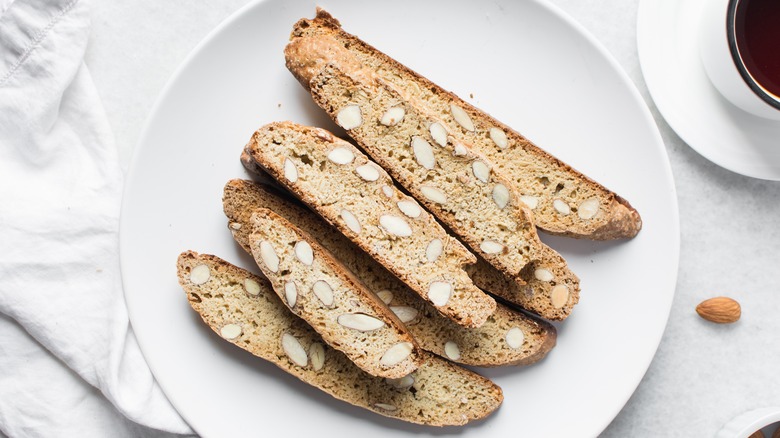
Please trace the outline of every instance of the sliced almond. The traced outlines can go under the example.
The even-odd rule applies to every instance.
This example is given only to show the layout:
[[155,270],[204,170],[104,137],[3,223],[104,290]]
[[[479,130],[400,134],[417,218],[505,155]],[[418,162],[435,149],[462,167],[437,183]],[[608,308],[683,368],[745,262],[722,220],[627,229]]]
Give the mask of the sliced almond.
[[291,281],[284,284],[284,288],[285,298],[287,303],[290,308],[295,307],[297,300],[297,284]]
[[391,412],[397,411],[397,407],[393,405],[384,403],[374,403],[373,406],[378,409]]
[[507,331],[505,338],[508,346],[513,349],[517,349],[522,347],[524,340],[525,336],[522,330],[518,327],[514,327]]
[[551,292],[551,302],[554,308],[559,309],[565,306],[568,301],[569,297],[569,291],[566,285],[561,284],[554,287]]
[[448,133],[442,124],[437,122],[435,122],[430,125],[429,130],[430,134],[433,139],[438,145],[443,147],[446,146]]
[[316,137],[326,142],[332,143],[334,141],[333,139],[333,135],[328,131],[324,129],[320,128],[313,128],[312,131]]
[[509,191],[505,185],[501,184],[497,184],[494,188],[492,192],[492,197],[497,206],[501,209],[505,208],[509,201]]
[[267,268],[274,273],[278,272],[279,264],[279,259],[275,250],[271,242],[267,241],[260,241],[260,253],[261,259]]
[[310,266],[312,265],[314,256],[312,248],[308,242],[304,241],[300,241],[295,244],[294,249],[295,254],[299,261],[305,265]]
[[563,215],[568,215],[570,212],[570,208],[568,204],[563,201],[559,199],[555,199],[553,202],[553,206],[555,210],[559,213]]
[[472,170],[474,175],[477,179],[483,183],[488,183],[490,178],[490,169],[487,164],[482,161],[474,161],[472,164]]
[[429,263],[434,263],[443,252],[443,242],[439,239],[433,239],[428,245],[426,249],[426,258]]
[[204,284],[209,280],[210,276],[210,270],[208,266],[204,264],[195,266],[190,273],[190,280],[193,284],[198,285]]
[[391,303],[393,299],[393,293],[389,290],[381,290],[376,294],[382,302],[387,305]]
[[329,283],[323,280],[318,280],[312,285],[312,290],[315,295],[326,307],[332,306],[334,299],[333,290]]
[[590,219],[596,216],[599,210],[599,200],[596,198],[592,198],[582,202],[579,206],[577,212],[579,217],[584,220]]
[[467,148],[461,143],[455,143],[453,151],[453,155],[458,156],[465,156],[467,153]]
[[343,219],[347,227],[353,232],[357,234],[361,232],[362,228],[360,223],[356,217],[348,210],[342,209],[340,213],[341,218]]
[[433,281],[429,286],[428,295],[428,299],[436,306],[442,306],[446,305],[450,298],[452,293],[452,286],[449,282],[439,281]]
[[296,167],[293,161],[286,157],[284,164],[284,171],[283,169],[284,176],[289,182],[294,183],[298,180],[298,172]]
[[405,115],[405,109],[401,106],[396,106],[388,109],[384,114],[380,120],[380,123],[386,126],[393,126],[401,122]]
[[359,127],[362,123],[362,114],[359,105],[347,105],[338,111],[336,119],[337,124],[346,130],[350,130]]
[[312,367],[315,371],[319,371],[324,367],[325,359],[325,350],[323,344],[315,342],[310,345],[309,350],[309,357],[312,363]]
[[415,381],[414,377],[412,375],[408,375],[403,377],[394,379],[390,378],[386,378],[385,381],[391,386],[396,389],[400,390],[404,390],[410,388],[414,385]]
[[242,226],[242,224],[238,222],[233,222],[229,224],[230,229],[235,230],[240,230]]
[[408,237],[412,235],[412,230],[406,220],[398,216],[387,214],[380,216],[379,221],[381,227],[388,233],[400,237]]
[[456,122],[462,127],[466,130],[473,132],[475,129],[473,122],[468,114],[465,110],[458,106],[454,104],[450,104],[450,109],[453,117]]
[[330,161],[336,164],[343,165],[351,163],[354,159],[354,155],[352,151],[345,147],[334,148],[327,156]]
[[489,254],[497,254],[503,252],[505,246],[498,242],[490,240],[485,240],[480,243],[480,248],[484,253]]
[[390,308],[400,320],[404,323],[408,323],[415,319],[419,313],[417,309],[407,306],[392,306]]
[[381,189],[384,195],[389,198],[392,198],[394,193],[392,188],[390,186],[384,185]]
[[363,180],[371,182],[378,180],[380,176],[380,172],[374,165],[370,164],[363,164],[365,165],[358,166],[355,170],[356,172]]
[[249,278],[244,280],[244,288],[246,292],[250,295],[254,296],[258,296],[261,292],[261,288],[259,283],[253,279]]
[[409,342],[401,342],[389,348],[380,359],[380,364],[389,367],[396,365],[408,358],[413,350],[413,345]]
[[534,271],[534,276],[537,280],[545,282],[549,282],[553,280],[554,276],[550,270],[542,268],[539,268]]
[[447,198],[444,192],[439,189],[432,186],[424,185],[420,187],[421,194],[429,200],[436,203],[440,204],[444,204],[447,202]]
[[445,342],[444,351],[446,356],[450,359],[456,361],[460,359],[461,355],[459,347],[456,342],[451,341]]
[[233,340],[239,337],[242,333],[242,329],[240,325],[236,324],[227,324],[220,329],[220,334],[224,339],[229,340]]
[[411,141],[411,146],[417,162],[425,168],[430,170],[435,167],[435,157],[431,145],[424,139],[418,136],[414,136]]
[[528,195],[521,195],[520,200],[525,204],[532,210],[533,210],[538,206],[539,200],[537,197]]
[[489,135],[492,141],[501,149],[507,148],[508,143],[507,134],[502,130],[493,126],[489,131]]
[[281,342],[284,352],[293,363],[301,367],[306,367],[308,363],[308,357],[306,351],[297,339],[292,335],[288,333],[283,333]]
[[360,313],[341,314],[337,319],[337,322],[344,327],[364,332],[376,330],[385,326],[384,322],[372,316]]
[[413,218],[417,218],[421,215],[422,211],[418,204],[414,201],[410,200],[402,200],[397,203],[398,208],[400,209],[402,213],[409,217]]

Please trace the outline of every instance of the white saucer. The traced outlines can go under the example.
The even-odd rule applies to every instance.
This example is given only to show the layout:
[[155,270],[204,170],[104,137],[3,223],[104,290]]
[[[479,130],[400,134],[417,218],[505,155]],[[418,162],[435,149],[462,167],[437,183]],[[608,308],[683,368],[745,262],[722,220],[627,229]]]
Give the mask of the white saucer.
[[780,122],[757,117],[743,111],[723,98],[709,80],[699,57],[698,34],[700,10],[705,0],[641,0],[639,8],[637,27],[637,41],[639,58],[644,77],[651,95],[660,112],[669,124],[684,141],[701,155],[720,166],[740,174],[757,178],[780,181]]

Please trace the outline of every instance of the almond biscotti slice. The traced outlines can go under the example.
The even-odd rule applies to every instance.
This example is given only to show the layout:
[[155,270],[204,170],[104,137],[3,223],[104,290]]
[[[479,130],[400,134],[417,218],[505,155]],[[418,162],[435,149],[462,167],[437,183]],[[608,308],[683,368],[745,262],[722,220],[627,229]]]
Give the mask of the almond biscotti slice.
[[274,289],[292,312],[306,320],[323,338],[332,347],[343,352],[362,369],[370,374],[382,377],[397,378],[403,377],[416,369],[420,360],[420,351],[413,338],[395,314],[391,311],[328,251],[319,245],[313,238],[270,210],[262,208],[254,211],[247,228],[252,230],[249,239],[250,250],[262,272],[270,281]]
[[600,240],[627,238],[635,236],[641,228],[641,219],[637,211],[624,199],[541,149],[517,132],[418,74],[356,37],[344,31],[339,22],[324,10],[318,9],[316,19],[301,19],[294,26],[289,45],[285,48],[286,65],[306,89],[310,87],[310,80],[328,64],[336,64],[351,76],[365,78],[381,78],[414,104],[423,107],[439,120],[443,128],[458,139],[469,144],[495,166],[496,170],[509,177],[513,188],[533,211],[535,224],[542,229],[553,234]]
[[316,240],[350,270],[371,290],[375,292],[405,324],[421,348],[459,363],[476,366],[528,365],[542,359],[556,344],[556,331],[554,326],[498,304],[496,310],[480,328],[465,328],[439,314],[430,303],[426,302],[340,233],[334,231],[332,227],[311,211],[296,204],[286,195],[268,186],[242,180],[231,180],[225,185],[223,195],[223,208],[229,221],[229,228],[235,239],[245,250],[249,251],[249,223],[252,213],[259,208],[268,208],[283,217]]
[[322,129],[299,125],[289,122],[277,122],[265,126],[257,130],[246,147],[254,161],[291,192],[380,263],[422,297],[432,303],[439,312],[464,326],[475,327],[482,325],[495,308],[495,300],[476,287],[463,269],[464,265],[476,262],[475,256],[444,230],[440,224],[412,198],[402,193],[383,169],[373,163],[355,147]]
[[[508,181],[492,169],[491,163],[473,152],[464,144],[452,140],[439,122],[405,100],[381,79],[366,82],[348,76],[331,63],[311,80],[311,91],[315,101],[333,117],[381,165],[403,186],[479,255],[497,269],[521,285],[525,283],[520,273],[528,264],[554,252],[539,240],[530,211],[509,188]],[[570,309],[576,301],[580,282],[572,272],[561,272],[561,287],[570,282],[576,286],[562,305]],[[348,125],[344,123],[344,113],[360,114],[360,121]],[[390,124],[381,123],[387,114],[396,111],[400,115]],[[560,269],[568,271],[565,261]],[[557,263],[564,260],[558,256]]]
[[274,364],[284,371],[338,399],[381,415],[419,424],[434,426],[461,425],[485,417],[497,409],[503,399],[501,389],[486,378],[431,355],[423,353],[418,370],[400,379],[389,379],[372,376],[360,369],[342,353],[329,347],[314,330],[288,310],[275,294],[267,280],[230,264],[214,256],[187,251],[179,256],[177,266],[178,279],[192,307],[212,330],[232,344]]

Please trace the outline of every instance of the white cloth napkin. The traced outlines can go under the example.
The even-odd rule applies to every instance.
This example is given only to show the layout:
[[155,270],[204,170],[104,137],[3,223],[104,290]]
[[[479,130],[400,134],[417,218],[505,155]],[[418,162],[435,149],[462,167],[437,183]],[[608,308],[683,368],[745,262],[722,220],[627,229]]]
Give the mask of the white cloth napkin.
[[191,434],[191,430],[171,406],[153,378],[130,327],[124,300],[118,261],[118,225],[122,185],[122,176],[112,135],[99,98],[83,59],[90,28],[88,0],[1,0],[0,17],[0,431],[12,437],[57,436],[142,436],[161,435],[154,430]]

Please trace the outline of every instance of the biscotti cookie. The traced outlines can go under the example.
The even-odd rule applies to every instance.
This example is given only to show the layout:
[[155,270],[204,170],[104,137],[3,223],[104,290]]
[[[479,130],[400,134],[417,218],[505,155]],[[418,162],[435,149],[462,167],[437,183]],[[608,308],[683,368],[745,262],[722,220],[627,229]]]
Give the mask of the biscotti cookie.
[[268,186],[241,180],[231,180],[225,186],[223,194],[223,208],[229,220],[229,228],[237,242],[248,251],[249,231],[248,225],[252,213],[259,208],[268,208],[283,217],[316,240],[357,276],[369,289],[375,292],[404,323],[421,348],[459,363],[477,366],[527,365],[540,360],[554,347],[556,340],[556,330],[552,325],[521,313],[515,312],[499,304],[494,312],[480,328],[465,328],[440,315],[431,305],[422,299],[360,249],[311,211],[295,204],[288,196]]
[[252,254],[263,273],[270,281],[275,291],[292,312],[306,320],[322,337],[332,347],[343,352],[362,369],[370,374],[382,377],[397,378],[403,377],[416,369],[420,359],[420,351],[411,335],[397,317],[347,269],[328,251],[320,246],[313,238],[270,210],[261,208],[254,211],[247,228],[253,230],[249,236],[249,246]]
[[177,266],[178,279],[186,294],[190,304],[212,330],[232,344],[274,364],[284,371],[338,399],[381,415],[419,424],[435,426],[460,425],[485,417],[497,409],[503,399],[501,389],[487,379],[429,354],[422,354],[420,368],[399,380],[371,376],[360,369],[343,354],[327,346],[316,332],[289,311],[274,293],[266,280],[213,256],[187,251],[179,256]]
[[542,150],[520,134],[454,95],[431,82],[358,38],[343,31],[339,22],[324,10],[318,9],[316,19],[301,19],[294,26],[289,44],[285,50],[287,67],[306,88],[310,88],[310,80],[327,65],[333,63],[352,76],[368,80],[381,77],[408,100],[430,112],[450,134],[470,145],[493,164],[497,171],[511,178],[512,187],[533,211],[536,225],[550,233],[574,237],[603,240],[633,237],[641,228],[641,218],[635,209],[624,199]]
[[495,301],[476,287],[463,269],[463,265],[476,262],[475,256],[444,230],[440,224],[412,198],[402,193],[383,169],[372,163],[357,148],[322,129],[299,125],[289,122],[279,122],[266,125],[255,132],[246,148],[256,163],[327,221],[349,238],[422,297],[433,304],[439,312],[464,326],[475,327],[482,325],[495,308]]
[[[525,283],[520,273],[529,263],[539,261],[547,265],[558,265],[558,279],[560,284],[573,284],[578,291],[579,280],[567,267],[562,258],[540,241],[529,210],[510,189],[508,181],[492,169],[492,165],[482,157],[473,154],[468,147],[452,139],[437,120],[431,118],[407,102],[381,79],[364,83],[347,76],[334,65],[328,65],[311,80],[311,90],[314,100],[340,124],[346,111],[355,111],[361,114],[362,122],[344,126],[352,137],[403,186],[466,243],[477,254],[504,274],[521,285]],[[380,121],[394,110],[404,114],[388,126]],[[569,309],[577,302],[570,292],[566,301],[558,304]],[[553,263],[542,258],[552,254],[557,260]]]

